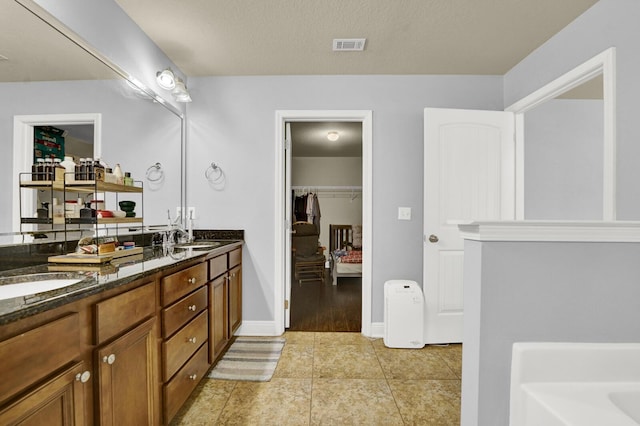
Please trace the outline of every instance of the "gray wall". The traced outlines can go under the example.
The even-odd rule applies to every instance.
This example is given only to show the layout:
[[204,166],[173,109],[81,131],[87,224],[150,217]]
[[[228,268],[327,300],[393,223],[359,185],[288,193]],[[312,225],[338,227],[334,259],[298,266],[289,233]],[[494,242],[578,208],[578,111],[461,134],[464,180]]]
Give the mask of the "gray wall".
[[462,426],[486,426],[507,425],[509,414],[511,351],[513,343],[521,341],[578,342],[640,342],[640,286],[637,281],[640,276],[640,243],[554,243],[526,242],[518,243],[465,241],[465,312],[462,389]]
[[[189,105],[188,186],[188,203],[203,213],[198,221],[198,227],[229,229],[244,228],[246,242],[243,263],[244,304],[243,317],[251,321],[274,321],[273,295],[274,287],[274,269],[282,254],[274,253],[273,234],[275,219],[275,110],[373,110],[373,191],[372,316],[374,323],[383,321],[383,283],[390,279],[408,279],[422,282],[423,146],[423,107],[442,107],[480,109],[502,109],[502,77],[490,76],[285,76],[280,77],[214,77],[192,78],[189,85],[195,102]],[[203,173],[212,160],[221,165],[227,174],[227,187],[222,191],[216,191],[208,186]],[[412,221],[397,221],[397,206],[412,207]]]
[[601,220],[603,216],[602,202],[603,184],[603,100],[593,100],[555,99],[525,113],[525,220]]
[[504,106],[509,105],[541,87],[552,80],[612,46],[616,46],[617,80],[617,124],[617,204],[618,220],[636,220],[640,218],[640,198],[637,190],[640,179],[640,170],[637,166],[640,150],[638,139],[637,118],[640,112],[637,101],[640,97],[640,62],[640,3],[636,0],[601,0],[567,27],[553,37],[506,74],[504,78]]

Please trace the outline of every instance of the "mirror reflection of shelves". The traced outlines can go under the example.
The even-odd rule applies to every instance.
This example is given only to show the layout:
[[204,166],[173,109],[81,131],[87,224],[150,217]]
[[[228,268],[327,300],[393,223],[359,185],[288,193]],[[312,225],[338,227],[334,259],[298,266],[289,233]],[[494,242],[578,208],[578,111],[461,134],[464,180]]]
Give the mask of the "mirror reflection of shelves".
[[[45,195],[43,198],[51,202],[44,218],[41,214],[29,215],[34,206],[25,205],[20,199],[20,217],[21,233],[38,234],[51,234],[56,241],[59,234],[67,241],[71,238],[76,240],[84,236],[91,235],[95,237],[124,235],[143,231],[143,214],[137,215],[132,211],[134,217],[111,217],[112,210],[106,210],[110,213],[109,217],[101,217],[103,209],[93,209],[90,217],[76,217],[83,205],[74,204],[77,208],[76,213],[71,215],[65,209],[67,202],[79,202],[83,195],[93,194],[92,197],[104,203],[108,194],[115,194],[115,200],[108,204],[118,206],[119,194],[139,194],[139,207],[143,211],[143,182],[134,180],[134,185],[124,185],[94,180],[68,181],[64,178],[55,180],[31,180],[32,173],[20,173],[20,195],[23,190],[36,190]],[[53,201],[57,194],[62,199],[62,211],[55,214],[53,206]],[[74,193],[76,198],[67,196]],[[83,198],[83,204],[88,201]],[[70,248],[64,248],[65,252]]]

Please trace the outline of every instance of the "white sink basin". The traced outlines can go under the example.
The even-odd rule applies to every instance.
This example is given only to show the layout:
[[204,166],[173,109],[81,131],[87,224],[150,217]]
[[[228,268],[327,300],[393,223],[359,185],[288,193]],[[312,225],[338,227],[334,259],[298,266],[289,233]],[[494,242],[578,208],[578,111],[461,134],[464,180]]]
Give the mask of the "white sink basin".
[[527,343],[514,343],[512,358],[510,406],[510,426],[542,425],[549,426],[567,426],[571,425],[590,426],[610,425],[631,426],[640,424],[640,343]]
[[49,277],[50,274],[42,274],[44,275],[34,277],[34,280],[21,282],[17,283],[0,285],[0,300],[8,299],[50,291],[62,288],[75,284],[83,280],[83,278],[61,278],[54,275]]
[[219,242],[211,242],[203,241],[199,242],[195,241],[197,242],[175,244],[174,246],[175,248],[184,249],[192,248],[193,249],[204,249],[202,250],[214,248],[219,246],[222,244]]

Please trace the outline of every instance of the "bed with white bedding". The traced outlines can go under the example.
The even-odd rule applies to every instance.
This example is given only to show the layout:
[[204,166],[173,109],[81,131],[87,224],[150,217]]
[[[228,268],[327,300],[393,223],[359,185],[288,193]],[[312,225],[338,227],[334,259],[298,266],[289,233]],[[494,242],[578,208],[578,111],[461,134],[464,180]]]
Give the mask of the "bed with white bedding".
[[330,239],[331,273],[333,285],[337,285],[339,277],[362,277],[362,271],[361,230],[361,225],[336,225],[330,224]]

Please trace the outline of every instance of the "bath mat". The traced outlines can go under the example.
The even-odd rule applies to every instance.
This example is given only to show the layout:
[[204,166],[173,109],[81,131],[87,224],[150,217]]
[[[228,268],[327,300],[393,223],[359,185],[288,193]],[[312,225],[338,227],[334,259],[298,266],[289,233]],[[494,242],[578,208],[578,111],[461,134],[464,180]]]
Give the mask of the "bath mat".
[[271,337],[238,337],[228,350],[220,361],[216,365],[209,375],[210,378],[231,380],[248,381],[269,381],[275,370],[281,353],[285,343],[285,339],[280,337],[275,338]]

